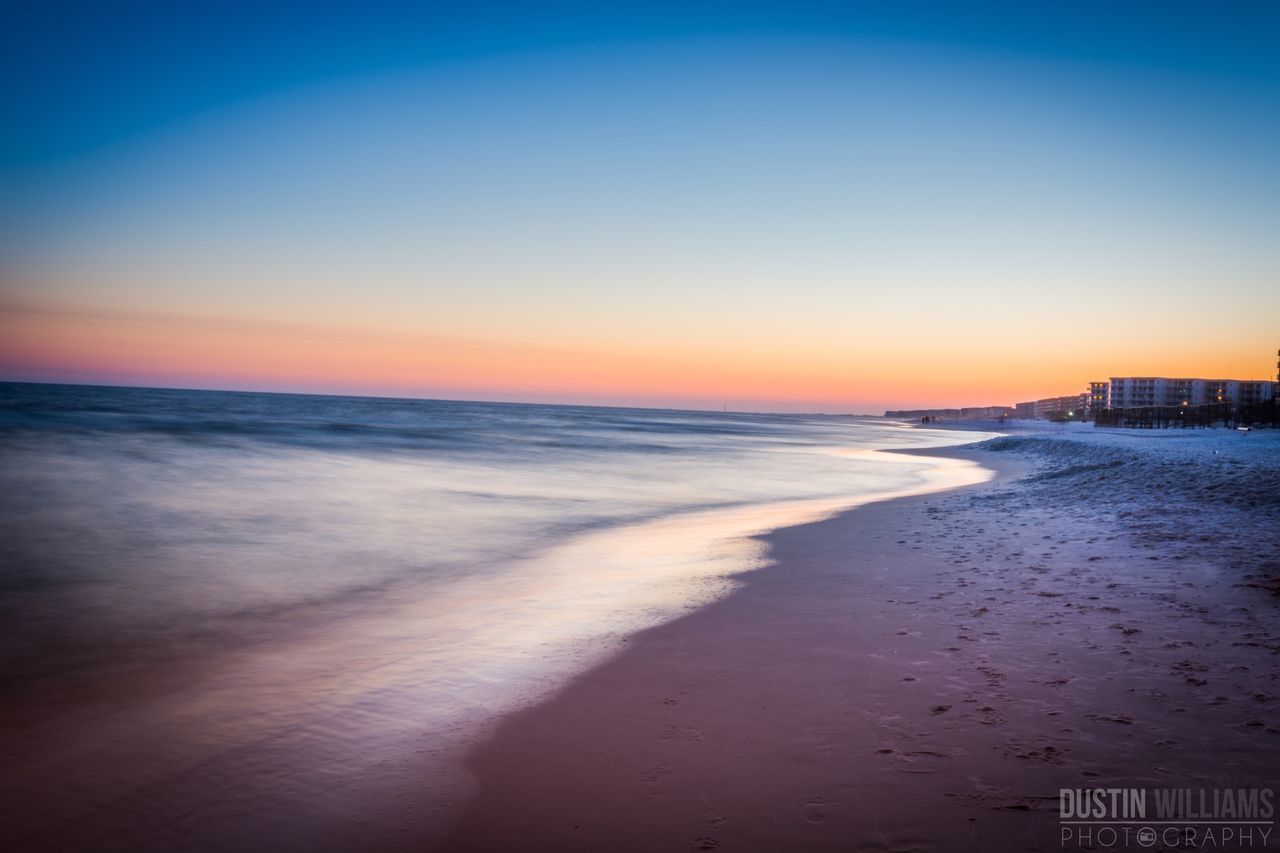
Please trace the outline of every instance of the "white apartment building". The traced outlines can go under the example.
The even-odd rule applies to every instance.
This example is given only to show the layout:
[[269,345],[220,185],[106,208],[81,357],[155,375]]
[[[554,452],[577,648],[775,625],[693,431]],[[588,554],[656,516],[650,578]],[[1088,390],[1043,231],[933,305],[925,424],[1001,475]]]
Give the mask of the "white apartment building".
[[1108,406],[1112,408],[1131,408],[1161,406],[1199,405],[1225,403],[1235,406],[1255,404],[1273,399],[1274,387],[1270,381],[1155,377],[1111,377],[1106,394]]

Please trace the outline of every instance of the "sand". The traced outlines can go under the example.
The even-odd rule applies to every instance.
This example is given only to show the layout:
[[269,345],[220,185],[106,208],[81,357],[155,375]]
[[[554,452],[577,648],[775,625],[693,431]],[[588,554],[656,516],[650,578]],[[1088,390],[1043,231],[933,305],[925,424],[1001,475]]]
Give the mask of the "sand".
[[679,620],[631,636],[625,651],[583,675],[549,701],[512,715],[466,760],[480,787],[440,850],[1061,850],[1058,790],[1085,787],[1277,787],[1280,782],[1280,558],[1280,433],[1128,433],[1042,427],[945,455],[971,458],[996,469],[999,478],[983,486],[865,506],[831,519],[767,534],[771,564],[744,576],[736,592]]
[[[318,742],[301,729],[243,745],[228,764],[158,750],[174,769],[153,779],[144,768],[104,798],[97,795],[99,765],[118,775],[112,750],[129,751],[128,714],[85,700],[60,738],[11,737],[7,778],[25,785],[0,807],[0,848],[27,850],[365,850],[526,851],[1061,850],[1058,789],[1088,787],[1280,787],[1280,432],[1111,432],[1084,426],[1008,426],[1010,436],[933,455],[966,458],[999,472],[985,485],[867,505],[822,521],[763,535],[765,568],[740,575],[737,590],[672,622],[627,637],[622,649],[544,700],[508,716],[464,756],[469,783],[456,788],[419,742],[431,734],[398,717],[412,732],[393,753],[338,726]],[[169,729],[211,717],[208,705],[164,699],[188,680],[218,688],[223,679],[173,671],[170,683],[122,675],[161,746]],[[279,763],[295,746],[324,759],[326,743],[367,748],[369,761],[321,776]],[[227,787],[223,770],[251,766],[257,774]],[[79,750],[88,741],[100,761],[82,764]],[[288,658],[287,636],[270,645]]]

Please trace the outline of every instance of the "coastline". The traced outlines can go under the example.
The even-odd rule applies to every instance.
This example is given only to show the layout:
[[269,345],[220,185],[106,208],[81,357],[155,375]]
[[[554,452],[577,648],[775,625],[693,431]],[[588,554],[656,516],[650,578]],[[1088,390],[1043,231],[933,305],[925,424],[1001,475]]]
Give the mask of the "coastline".
[[[418,849],[436,838],[474,788],[461,756],[507,714],[546,700],[573,677],[626,648],[627,636],[732,592],[739,572],[761,564],[765,546],[755,533],[828,516],[857,503],[949,488],[987,476],[976,463],[916,460],[916,465],[874,450],[852,451],[823,442],[812,457],[825,467],[828,454],[861,457],[864,467],[914,468],[915,476],[882,480],[882,492],[861,496],[805,498],[689,511],[555,539],[521,576],[484,576],[444,591],[412,582],[328,601],[278,620],[242,620],[235,644],[219,645],[217,633],[142,649],[106,667],[51,674],[39,681],[10,686],[9,764],[0,784],[7,792],[1,836],[16,849],[220,849],[267,843],[278,850]],[[465,668],[436,665],[452,644],[472,644],[474,627],[490,631],[493,642]],[[534,618],[446,621],[441,613],[476,611],[490,618],[504,602],[528,603]],[[562,618],[537,620],[539,606]]]
[[[1280,732],[1270,717],[1280,688],[1280,626],[1273,597],[1246,577],[1224,578],[1225,564],[1192,539],[1143,534],[1121,511],[1113,503],[1080,501],[1082,478],[1104,478],[1115,460],[1084,464],[1045,459],[1047,443],[948,447],[926,453],[979,460],[999,473],[993,481],[957,490],[864,505],[822,521],[776,530],[762,537],[771,558],[765,567],[739,577],[740,588],[700,610],[629,637],[625,650],[570,683],[550,700],[507,716],[467,758],[479,790],[439,849],[795,850],[1060,849],[1057,790],[1072,787],[1266,785],[1280,755]],[[1204,507],[1180,506],[1169,517],[1199,513]],[[1158,473],[1170,461],[1138,458]],[[1119,483],[1119,500],[1139,487]]]
[[[479,792],[438,849],[450,851],[501,849],[712,849],[724,842],[736,849],[762,828],[738,817],[735,840],[729,809],[719,808],[710,791],[736,788],[745,772],[777,780],[776,767],[788,765],[797,732],[814,727],[814,719],[788,720],[787,697],[812,697],[827,691],[826,673],[842,664],[836,635],[822,637],[826,659],[795,668],[813,626],[796,624],[808,614],[821,619],[818,635],[857,629],[852,620],[823,610],[838,597],[844,572],[827,570],[850,540],[872,535],[876,525],[893,523],[902,510],[957,491],[986,490],[1024,473],[1025,466],[1013,460],[981,461],[995,475],[988,481],[859,504],[818,520],[778,527],[753,537],[765,550],[764,563],[737,575],[734,591],[679,618],[628,636],[621,651],[576,678],[547,701],[504,717],[489,737],[470,752],[466,764],[478,781]],[[789,799],[765,783],[735,796],[745,811],[777,821],[770,804]],[[978,463],[963,445],[884,452]],[[824,836],[826,819],[817,817],[818,795],[802,822]],[[801,840],[778,834],[777,849],[793,849]],[[722,741],[729,750],[701,748],[710,739]],[[862,636],[849,645],[864,649],[871,638]],[[830,718],[818,726],[828,732],[838,723]],[[685,828],[681,837],[666,835],[678,824]],[[761,670],[770,672],[770,680],[750,677]],[[691,756],[701,762],[693,768],[682,767]],[[806,790],[815,789],[816,780],[805,779]]]

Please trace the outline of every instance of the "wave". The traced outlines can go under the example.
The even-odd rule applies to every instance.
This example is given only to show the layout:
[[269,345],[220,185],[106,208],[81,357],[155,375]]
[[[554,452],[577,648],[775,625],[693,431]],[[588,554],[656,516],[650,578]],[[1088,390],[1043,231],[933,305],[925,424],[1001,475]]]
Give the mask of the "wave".
[[701,412],[661,413],[649,410],[565,406],[342,397],[157,389],[133,389],[0,383],[0,438],[38,433],[163,436],[191,444],[263,443],[320,449],[357,449],[363,452],[428,450],[465,452],[489,449],[538,451],[626,451],[639,454],[678,454],[714,450],[719,439],[755,437],[785,442],[803,416],[725,415]]

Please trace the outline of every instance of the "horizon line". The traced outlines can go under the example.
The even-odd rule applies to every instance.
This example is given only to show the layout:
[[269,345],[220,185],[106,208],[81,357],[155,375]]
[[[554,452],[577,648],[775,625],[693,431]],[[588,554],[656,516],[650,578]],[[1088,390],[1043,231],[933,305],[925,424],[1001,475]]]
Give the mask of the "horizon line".
[[668,406],[620,405],[595,403],[548,402],[470,399],[425,396],[421,397],[377,393],[354,394],[277,390],[268,390],[222,387],[194,387],[170,385],[141,385],[100,382],[40,380],[0,378],[0,385],[43,385],[67,387],[105,388],[127,390],[152,390],[186,392],[324,397],[340,399],[363,399],[414,402],[465,403],[486,405],[539,406],[676,412],[704,414],[736,414],[804,417],[808,416],[892,419],[883,414],[813,411],[808,412],[756,411],[737,409],[703,409]]

